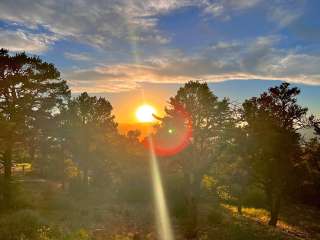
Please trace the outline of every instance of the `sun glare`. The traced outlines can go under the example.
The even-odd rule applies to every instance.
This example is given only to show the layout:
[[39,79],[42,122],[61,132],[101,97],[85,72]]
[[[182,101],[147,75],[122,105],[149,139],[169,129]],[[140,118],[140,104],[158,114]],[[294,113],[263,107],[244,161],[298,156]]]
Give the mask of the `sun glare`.
[[136,110],[136,118],[137,118],[139,122],[153,122],[155,119],[153,115],[154,114],[156,114],[156,112],[155,108],[150,105],[146,104],[145,104],[141,106]]

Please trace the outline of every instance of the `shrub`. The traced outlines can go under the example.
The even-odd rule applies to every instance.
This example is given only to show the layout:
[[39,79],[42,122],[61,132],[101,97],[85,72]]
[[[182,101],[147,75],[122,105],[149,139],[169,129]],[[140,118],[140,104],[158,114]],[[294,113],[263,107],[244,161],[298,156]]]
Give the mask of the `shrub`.
[[135,176],[131,178],[131,179],[120,184],[118,191],[117,196],[119,200],[129,204],[143,203],[147,203],[151,202],[152,196],[152,192],[150,188],[150,183],[148,178],[143,176],[139,177]]
[[13,209],[19,209],[28,208],[32,206],[32,201],[31,197],[23,192],[23,189],[19,183],[15,182],[11,182],[10,185],[10,194],[11,198],[9,204],[9,205],[3,202],[3,195],[4,183],[3,179],[0,179],[0,209],[4,210]]
[[35,240],[39,239],[39,230],[47,225],[45,221],[33,210],[21,210],[9,215],[4,215],[0,220],[0,240],[22,240],[20,239],[29,240]]
[[69,194],[76,198],[82,198],[87,195],[86,187],[83,182],[81,178],[79,177],[75,177],[70,180],[69,189]]
[[223,220],[223,215],[221,209],[211,209],[209,213],[207,219],[208,219],[208,223],[216,225],[219,224],[221,224]]
[[83,229],[79,229],[81,230],[78,230],[69,234],[62,239],[64,240],[90,240],[92,239],[87,231]]
[[235,240],[253,240],[257,239],[253,233],[249,230],[244,228],[240,225],[236,224],[231,224],[228,229],[229,237],[228,239]]
[[261,189],[254,187],[249,187],[244,196],[243,201],[243,205],[251,207],[262,208],[266,207],[266,203],[265,194]]

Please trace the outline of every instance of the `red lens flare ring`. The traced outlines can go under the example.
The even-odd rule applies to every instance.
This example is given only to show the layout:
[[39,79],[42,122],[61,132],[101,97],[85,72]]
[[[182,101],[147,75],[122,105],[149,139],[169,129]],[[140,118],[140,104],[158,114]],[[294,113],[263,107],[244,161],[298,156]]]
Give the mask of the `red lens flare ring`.
[[[183,150],[190,144],[192,137],[193,133],[192,124],[192,119],[190,115],[183,106],[180,105],[175,107],[176,112],[179,117],[181,121],[181,125],[184,125],[179,127],[179,134],[176,135],[173,142],[167,141],[159,141],[155,138],[153,138],[153,150],[157,156],[165,157],[172,156],[177,154]],[[146,140],[143,142],[145,147],[150,148],[150,146],[149,141]],[[169,135],[170,134],[174,134],[175,129],[169,128],[167,130]]]

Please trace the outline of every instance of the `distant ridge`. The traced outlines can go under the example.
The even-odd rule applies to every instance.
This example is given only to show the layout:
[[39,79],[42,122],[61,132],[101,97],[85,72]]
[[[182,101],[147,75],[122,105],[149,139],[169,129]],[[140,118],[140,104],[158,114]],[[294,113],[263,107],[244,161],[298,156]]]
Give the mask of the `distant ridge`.
[[[148,135],[148,131],[150,131],[150,128],[153,132],[154,130],[153,126],[155,126],[155,123],[118,123],[118,129],[120,133],[121,134],[126,135],[128,131],[133,130],[139,130],[141,134],[140,140],[141,139],[142,139]],[[315,136],[313,128],[309,128],[307,129],[303,129],[299,130],[300,133],[305,140],[309,140]]]
[[152,130],[153,130],[153,126],[155,126],[155,123],[118,123],[118,129],[120,133],[121,134],[126,135],[128,131],[135,130],[139,130],[141,134],[141,139],[142,139],[147,136],[149,131]]

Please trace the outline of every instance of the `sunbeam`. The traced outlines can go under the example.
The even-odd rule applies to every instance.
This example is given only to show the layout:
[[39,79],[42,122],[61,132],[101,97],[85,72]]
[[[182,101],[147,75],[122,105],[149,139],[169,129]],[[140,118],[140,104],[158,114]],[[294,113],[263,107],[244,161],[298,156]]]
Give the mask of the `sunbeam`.
[[156,210],[156,212],[157,228],[159,237],[160,240],[174,240],[173,231],[172,232],[171,222],[169,217],[167,205],[163,188],[161,176],[156,156],[154,149],[152,138],[149,136],[150,156],[150,167],[152,176],[153,186],[154,198]]
[[[169,216],[166,201],[162,183],[161,176],[155,152],[153,143],[152,138],[149,131],[149,140],[150,162],[150,168],[152,179],[153,187],[154,203],[156,210],[155,219],[156,217],[158,235],[160,240],[174,240],[174,237]],[[127,26],[132,52],[133,58],[138,67],[139,66],[140,60],[137,41],[138,36],[132,28],[128,22]],[[141,114],[137,116],[139,117],[141,122],[145,122],[146,118],[145,116],[141,117],[141,116],[146,114]],[[143,89],[141,89],[141,93],[144,104],[145,102],[145,98]],[[155,112],[151,111],[149,115],[152,116]],[[150,119],[148,117],[147,122],[150,122]]]

